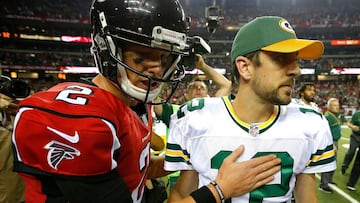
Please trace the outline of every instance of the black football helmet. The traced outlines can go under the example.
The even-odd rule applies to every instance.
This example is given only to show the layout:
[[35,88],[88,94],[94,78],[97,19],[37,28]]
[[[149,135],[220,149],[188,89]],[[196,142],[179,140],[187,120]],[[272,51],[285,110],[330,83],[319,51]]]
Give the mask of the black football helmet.
[[[94,0],[91,9],[92,38],[93,44],[91,50],[100,73],[117,84],[126,94],[140,101],[149,103],[160,93],[162,85],[167,84],[171,86],[172,92],[176,90],[178,84],[185,75],[185,71],[182,65],[177,65],[181,57],[189,55],[189,51],[190,45],[188,44],[187,35],[189,27],[189,23],[178,0]],[[122,59],[122,52],[121,48],[123,43],[129,43],[162,50],[170,52],[171,56],[166,64],[170,64],[161,79],[147,75],[138,71],[124,63]],[[137,87],[130,82],[127,76],[126,69],[149,79],[148,89],[146,90]],[[161,86],[154,90],[150,90],[150,85],[152,81],[162,82]],[[119,73],[121,77],[120,81],[117,78]]]

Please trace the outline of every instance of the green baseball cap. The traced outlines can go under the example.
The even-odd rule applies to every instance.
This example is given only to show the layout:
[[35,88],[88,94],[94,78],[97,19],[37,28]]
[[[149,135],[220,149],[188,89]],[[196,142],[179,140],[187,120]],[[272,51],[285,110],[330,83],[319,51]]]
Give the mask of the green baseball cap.
[[324,46],[322,42],[318,40],[298,39],[295,32],[289,22],[283,18],[275,16],[264,16],[262,17],[258,17],[241,27],[234,39],[231,51],[231,62],[234,62],[238,56],[243,56],[252,52],[260,50],[284,53],[289,53],[298,52],[298,58],[305,59],[314,59],[318,58],[323,54]]

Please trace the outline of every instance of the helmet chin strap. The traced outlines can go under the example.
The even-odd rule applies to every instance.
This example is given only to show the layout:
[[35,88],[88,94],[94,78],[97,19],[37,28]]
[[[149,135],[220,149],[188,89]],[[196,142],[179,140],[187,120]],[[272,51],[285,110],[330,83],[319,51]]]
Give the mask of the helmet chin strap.
[[150,91],[150,87],[151,79],[149,81],[148,88],[147,90],[137,87],[131,83],[127,76],[126,69],[123,65],[124,64],[118,64],[117,70],[120,75],[120,79],[118,80],[117,81],[118,86],[128,95],[142,102],[148,103],[155,99],[156,97],[160,92],[163,84],[160,85],[160,87]]

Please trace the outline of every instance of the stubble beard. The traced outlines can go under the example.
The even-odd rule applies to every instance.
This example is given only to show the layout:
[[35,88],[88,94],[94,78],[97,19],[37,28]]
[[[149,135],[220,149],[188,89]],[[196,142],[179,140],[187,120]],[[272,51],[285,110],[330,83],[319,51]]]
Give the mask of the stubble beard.
[[304,94],[304,98],[307,102],[311,103],[309,102],[313,102],[316,100],[313,98],[311,98],[305,95]]
[[287,91],[283,97],[280,93],[279,87],[271,91],[266,91],[269,90],[265,87],[263,87],[259,86],[259,82],[258,84],[254,84],[254,90],[256,93],[258,95],[264,100],[275,105],[286,105],[290,103],[291,101],[291,97],[292,91]]
[[270,97],[273,104],[278,105],[286,105],[290,103],[291,101],[291,90],[290,92],[286,92],[285,95],[286,96],[281,96],[278,89],[276,90],[275,90],[271,93],[271,97]]

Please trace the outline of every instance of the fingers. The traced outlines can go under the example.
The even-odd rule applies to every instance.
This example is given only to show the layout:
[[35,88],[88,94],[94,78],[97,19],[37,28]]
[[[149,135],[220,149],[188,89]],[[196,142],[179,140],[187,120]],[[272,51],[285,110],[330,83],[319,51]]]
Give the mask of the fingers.
[[255,178],[255,184],[253,188],[254,189],[255,189],[274,180],[274,175],[278,172],[279,172],[281,168],[280,163],[281,163],[281,159],[276,157],[276,155],[269,155],[265,156],[259,157],[253,159],[254,163],[251,164],[255,164],[254,170],[257,174]]
[[254,189],[255,189],[274,180],[274,175],[278,172],[280,171],[281,167],[282,166],[276,165],[269,168],[259,173],[255,178],[256,182],[253,188]]
[[274,180],[274,176],[272,175],[270,176],[267,177],[267,178],[257,181],[254,186],[251,190],[253,190],[266,184]]
[[196,54],[195,57],[195,67],[199,69],[202,69],[204,65],[205,61],[204,63],[204,60],[200,54]]
[[266,156],[258,157],[251,160],[249,161],[252,161],[251,166],[255,172],[256,173],[258,174],[258,178],[261,179],[267,178],[269,176],[273,175],[280,170],[280,167],[281,159],[276,157],[276,155],[268,155]]
[[236,161],[241,155],[244,151],[244,147],[245,146],[241,145],[236,149],[225,159],[224,158],[224,162],[236,162]]
[[264,171],[272,167],[280,164],[282,160],[275,155],[271,154],[269,155],[263,156],[255,158],[251,160],[253,162],[251,163],[255,168],[255,169],[259,171],[260,172]]
[[[279,158],[274,154],[269,154],[271,155],[262,156],[254,158],[248,161],[249,166],[254,168],[260,172],[264,171],[281,163],[281,159]],[[236,162],[236,160],[243,154],[245,147],[244,149],[244,145],[241,145],[233,151],[225,160],[224,158],[224,162]]]
[[280,161],[281,163],[281,159],[278,159],[276,155],[274,154],[270,154],[265,156],[260,156],[252,159],[253,165],[257,165],[256,166],[262,163],[270,162],[273,161],[278,160],[275,162]]
[[280,167],[281,159],[273,154],[257,157],[246,161],[238,162],[238,158],[242,155],[245,149],[243,144],[236,149],[226,158],[224,160],[218,172],[218,177],[217,175],[216,181],[221,188],[222,188],[223,192],[226,197],[242,195],[255,189],[274,180],[276,173],[280,171],[281,165]]

